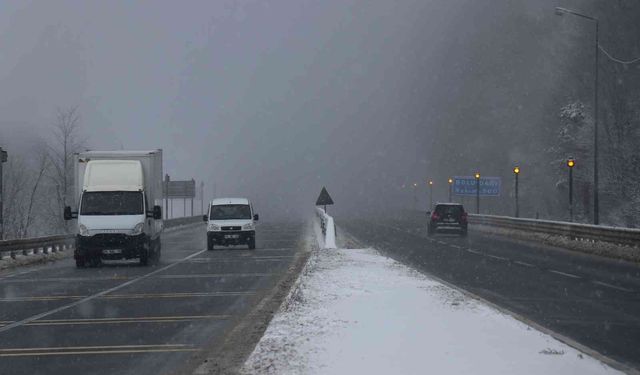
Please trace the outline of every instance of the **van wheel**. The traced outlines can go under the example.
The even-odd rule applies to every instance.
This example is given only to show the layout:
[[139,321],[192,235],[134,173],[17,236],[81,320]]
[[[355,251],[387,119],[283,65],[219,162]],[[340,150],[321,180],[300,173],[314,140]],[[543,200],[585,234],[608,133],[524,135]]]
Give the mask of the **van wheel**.
[[142,250],[140,256],[139,260],[139,264],[142,266],[147,266],[149,262],[149,254],[148,250]]
[[251,238],[248,243],[248,248],[252,250],[256,248],[255,242],[255,238]]
[[207,250],[211,251],[214,250],[214,245],[212,241],[208,239],[207,242]]
[[75,258],[76,267],[79,268],[85,268],[85,262],[84,258],[77,258],[76,260]]

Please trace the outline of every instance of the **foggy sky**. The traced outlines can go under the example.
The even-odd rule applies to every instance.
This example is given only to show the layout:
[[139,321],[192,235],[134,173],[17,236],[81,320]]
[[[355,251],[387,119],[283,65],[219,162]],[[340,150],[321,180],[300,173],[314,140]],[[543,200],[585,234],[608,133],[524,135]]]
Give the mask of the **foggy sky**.
[[[359,1],[351,0],[319,1],[286,0],[269,2],[229,1],[108,1],[3,1],[0,5],[0,126],[45,136],[54,117],[56,107],[79,106],[84,133],[92,149],[164,149],[166,171],[175,179],[205,180],[208,197],[212,196],[214,183],[219,196],[249,196],[263,216],[306,213],[324,184],[342,209],[374,204],[407,197],[398,187],[433,176],[439,178],[474,171],[473,153],[459,154],[459,170],[440,168],[440,159],[447,152],[470,148],[476,151],[494,147],[492,133],[469,146],[456,143],[460,132],[474,134],[472,118],[492,116],[491,108],[502,106],[523,107],[523,118],[539,113],[546,103],[545,90],[560,72],[538,75],[551,70],[544,64],[542,43],[557,25],[552,10],[557,1],[497,1],[490,6],[474,0]],[[483,91],[485,86],[497,88],[498,96],[484,97]],[[508,138],[514,129],[504,125],[503,130]],[[526,145],[526,136],[518,138]]]

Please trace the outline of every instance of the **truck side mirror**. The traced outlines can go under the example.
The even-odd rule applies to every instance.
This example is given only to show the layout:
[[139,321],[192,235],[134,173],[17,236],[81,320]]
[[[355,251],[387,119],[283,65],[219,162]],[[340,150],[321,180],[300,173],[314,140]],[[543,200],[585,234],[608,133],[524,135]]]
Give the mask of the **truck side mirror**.
[[253,220],[255,221],[259,221],[259,216],[260,215],[256,214],[253,216]]
[[208,222],[208,215],[203,215],[203,220],[204,222]]
[[153,218],[156,220],[162,219],[162,207],[157,205],[153,207]]
[[77,218],[77,212],[73,212],[71,211],[71,207],[67,206],[64,209],[64,215],[63,213],[64,219],[65,220],[71,220],[75,218]]

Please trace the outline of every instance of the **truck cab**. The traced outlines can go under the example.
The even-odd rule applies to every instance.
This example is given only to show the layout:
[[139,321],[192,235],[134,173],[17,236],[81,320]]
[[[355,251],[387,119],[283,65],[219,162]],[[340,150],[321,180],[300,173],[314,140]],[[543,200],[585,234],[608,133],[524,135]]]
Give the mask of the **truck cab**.
[[255,249],[255,222],[259,220],[259,216],[255,214],[251,202],[245,198],[221,198],[211,201],[209,205],[208,214],[203,216],[203,220],[207,223],[207,250],[214,250],[215,246],[243,245],[247,245],[249,249]]
[[77,268],[98,264],[103,260],[114,260],[138,258],[141,265],[146,265],[151,260],[159,260],[161,247],[160,236],[163,228],[161,208],[161,157],[153,154],[117,152],[87,155],[91,152],[78,156],[76,167],[76,177],[82,184],[76,183],[79,190],[77,197],[77,212],[72,212],[70,207],[65,208],[65,220],[77,218],[77,232],[74,256]]

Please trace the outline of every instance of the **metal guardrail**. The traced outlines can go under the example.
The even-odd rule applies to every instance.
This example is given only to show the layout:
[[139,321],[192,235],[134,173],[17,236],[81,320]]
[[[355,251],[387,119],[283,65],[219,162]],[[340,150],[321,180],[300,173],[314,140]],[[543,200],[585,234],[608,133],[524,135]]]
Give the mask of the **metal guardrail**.
[[[0,241],[0,260],[8,256],[15,260],[17,255],[23,255],[25,256],[39,254],[46,254],[69,250],[74,248],[76,234],[70,234],[68,235],[60,235],[32,238]],[[164,220],[164,228],[170,228],[202,221],[202,216],[198,216],[178,218]]]
[[530,219],[488,215],[469,215],[470,224],[477,224],[490,226],[498,228],[517,230],[534,233],[558,236],[577,241],[602,242],[625,246],[640,247],[640,229],[602,226],[555,221]]

